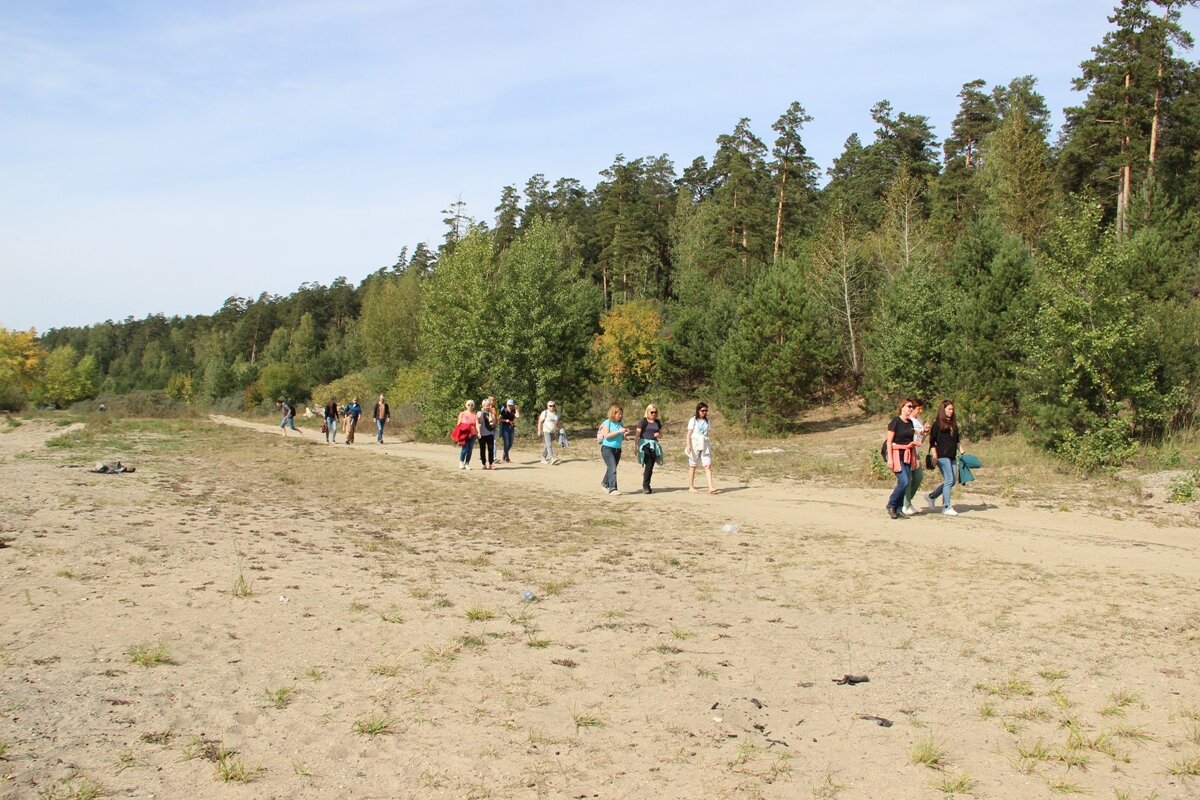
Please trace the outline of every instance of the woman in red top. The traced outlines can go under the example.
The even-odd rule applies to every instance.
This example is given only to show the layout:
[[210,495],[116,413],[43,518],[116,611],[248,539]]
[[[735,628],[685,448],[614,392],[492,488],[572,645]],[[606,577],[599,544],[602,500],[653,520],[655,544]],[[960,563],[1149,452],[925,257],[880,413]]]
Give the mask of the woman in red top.
[[475,404],[473,400],[466,400],[464,411],[458,415],[458,426],[470,426],[470,432],[463,444],[460,451],[460,469],[470,470],[470,462],[474,445],[477,438],[477,416],[475,410]]

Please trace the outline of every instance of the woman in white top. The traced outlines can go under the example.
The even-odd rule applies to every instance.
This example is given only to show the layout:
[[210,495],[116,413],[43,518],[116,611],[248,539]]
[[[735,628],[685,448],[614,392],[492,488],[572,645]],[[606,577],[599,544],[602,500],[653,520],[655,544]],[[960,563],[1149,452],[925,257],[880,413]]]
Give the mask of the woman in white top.
[[559,416],[556,401],[550,400],[544,410],[540,413],[537,423],[537,430],[544,440],[544,446],[541,460],[542,464],[558,464],[559,460],[553,453],[553,437],[559,426]]
[[708,481],[708,492],[715,495],[718,491],[713,485],[712,468],[712,448],[709,434],[710,426],[708,415],[709,409],[707,403],[701,402],[696,406],[695,416],[689,420],[687,428],[687,439],[685,449],[689,462],[689,491],[696,493],[695,478],[697,467],[703,467]]

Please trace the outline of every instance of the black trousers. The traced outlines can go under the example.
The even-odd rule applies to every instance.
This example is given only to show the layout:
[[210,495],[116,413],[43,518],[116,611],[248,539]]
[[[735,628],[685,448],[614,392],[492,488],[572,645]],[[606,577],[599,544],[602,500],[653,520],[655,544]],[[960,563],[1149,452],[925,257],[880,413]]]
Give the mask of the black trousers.
[[651,489],[651,481],[655,465],[655,448],[651,445],[644,445],[642,451],[644,464],[643,471],[643,481],[642,483],[643,489]]

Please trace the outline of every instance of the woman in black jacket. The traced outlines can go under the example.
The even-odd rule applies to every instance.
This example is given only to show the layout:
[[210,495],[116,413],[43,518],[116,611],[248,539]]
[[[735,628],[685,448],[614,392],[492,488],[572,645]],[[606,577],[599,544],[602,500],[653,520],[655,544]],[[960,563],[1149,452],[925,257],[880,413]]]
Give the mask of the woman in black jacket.
[[960,442],[960,435],[953,400],[944,400],[941,404],[936,419],[928,436],[931,457],[939,467],[943,477],[943,483],[927,496],[929,511],[935,510],[936,499],[941,495],[943,504],[943,514],[953,516],[959,513],[952,507],[952,489],[957,479],[957,458]]

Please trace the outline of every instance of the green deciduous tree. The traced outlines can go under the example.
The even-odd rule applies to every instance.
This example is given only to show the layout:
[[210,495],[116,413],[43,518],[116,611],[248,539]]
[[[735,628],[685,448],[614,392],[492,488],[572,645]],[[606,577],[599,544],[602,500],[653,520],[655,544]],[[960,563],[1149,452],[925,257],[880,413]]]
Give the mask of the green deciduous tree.
[[1132,453],[1132,437],[1142,426],[1162,423],[1163,403],[1156,386],[1157,358],[1135,293],[1130,290],[1124,252],[1116,229],[1104,230],[1101,225],[1102,211],[1098,204],[1080,203],[1075,212],[1055,224],[1037,261],[1035,294],[1039,302],[1025,350],[1028,355],[1022,379],[1022,406],[1028,417],[1027,432],[1032,440],[1085,470],[1119,465]]

